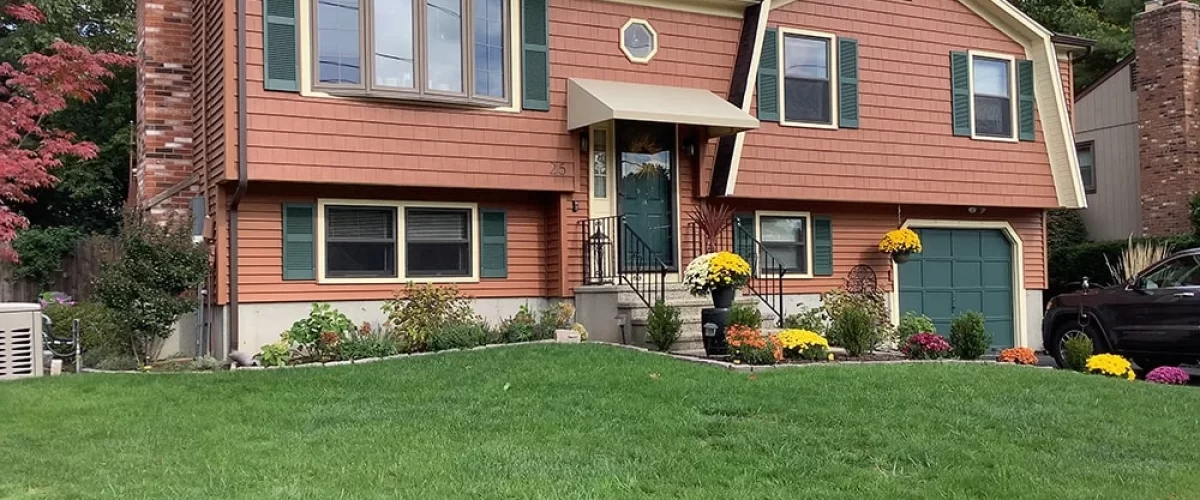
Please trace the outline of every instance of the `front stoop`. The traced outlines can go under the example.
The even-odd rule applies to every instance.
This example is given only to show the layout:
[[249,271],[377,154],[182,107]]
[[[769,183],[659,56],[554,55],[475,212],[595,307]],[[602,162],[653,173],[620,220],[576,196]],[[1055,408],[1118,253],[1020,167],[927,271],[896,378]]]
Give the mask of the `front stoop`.
[[[650,309],[636,293],[627,286],[606,285],[580,287],[576,288],[576,303],[579,313],[579,320],[589,330],[589,339],[620,343],[641,347],[654,348],[647,340],[646,327]],[[712,306],[711,298],[691,296],[683,284],[668,283],[665,292],[665,303],[680,309],[682,324],[680,337],[672,348],[671,352],[694,352],[703,350],[701,310]],[[758,306],[759,300],[752,296],[739,296],[734,303]],[[764,323],[770,325],[775,318],[764,316]]]

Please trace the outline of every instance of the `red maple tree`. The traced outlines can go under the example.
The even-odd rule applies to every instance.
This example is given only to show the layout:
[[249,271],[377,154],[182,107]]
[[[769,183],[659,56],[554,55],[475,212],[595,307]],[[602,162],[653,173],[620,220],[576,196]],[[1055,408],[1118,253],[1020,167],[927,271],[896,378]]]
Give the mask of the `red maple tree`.
[[[0,61],[0,259],[15,261],[18,257],[10,245],[17,231],[28,227],[28,220],[11,209],[13,203],[30,203],[36,200],[28,193],[34,189],[52,186],[58,181],[50,171],[60,166],[65,158],[92,159],[99,153],[96,144],[77,140],[74,134],[43,125],[47,117],[66,108],[71,101],[89,101],[108,89],[103,81],[113,76],[110,67],[133,65],[134,58],[129,55],[92,51],[85,47],[57,40],[42,52],[34,52],[22,56],[16,65]],[[42,23],[46,21],[44,14],[30,3],[0,0],[0,23],[15,25],[21,23]]]

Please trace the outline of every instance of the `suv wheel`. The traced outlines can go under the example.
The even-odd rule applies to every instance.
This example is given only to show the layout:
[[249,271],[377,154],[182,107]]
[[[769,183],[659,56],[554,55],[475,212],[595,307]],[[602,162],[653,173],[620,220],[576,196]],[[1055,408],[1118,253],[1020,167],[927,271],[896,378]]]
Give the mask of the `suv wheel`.
[[1065,344],[1068,339],[1078,336],[1085,336],[1091,339],[1093,347],[1093,354],[1105,352],[1104,345],[1101,341],[1099,334],[1094,326],[1090,324],[1082,326],[1079,326],[1075,321],[1060,327],[1053,337],[1051,345],[1047,346],[1051,354],[1060,368],[1067,368],[1064,356]]

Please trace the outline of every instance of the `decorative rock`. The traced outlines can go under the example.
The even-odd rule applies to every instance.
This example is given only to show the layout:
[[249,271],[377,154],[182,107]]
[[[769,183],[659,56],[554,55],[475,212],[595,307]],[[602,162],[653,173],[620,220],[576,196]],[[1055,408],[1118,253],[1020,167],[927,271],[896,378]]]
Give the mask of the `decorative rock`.
[[561,329],[559,330],[555,330],[555,342],[560,343],[581,343],[580,333],[569,329]]
[[339,366],[350,365],[352,361],[331,361],[333,362],[328,362],[324,363],[324,366]]

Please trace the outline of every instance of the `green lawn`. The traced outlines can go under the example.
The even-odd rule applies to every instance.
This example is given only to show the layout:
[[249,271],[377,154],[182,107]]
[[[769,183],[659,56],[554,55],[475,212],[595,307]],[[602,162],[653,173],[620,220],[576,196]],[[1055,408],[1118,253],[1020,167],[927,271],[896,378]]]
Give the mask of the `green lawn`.
[[0,498],[309,498],[318,499],[405,498],[698,498],[1195,498],[1200,496],[1200,394],[1195,387],[1166,387],[1055,371],[992,365],[942,364],[808,367],[748,375],[602,345],[530,345],[346,367],[206,375],[87,375],[0,384]]

